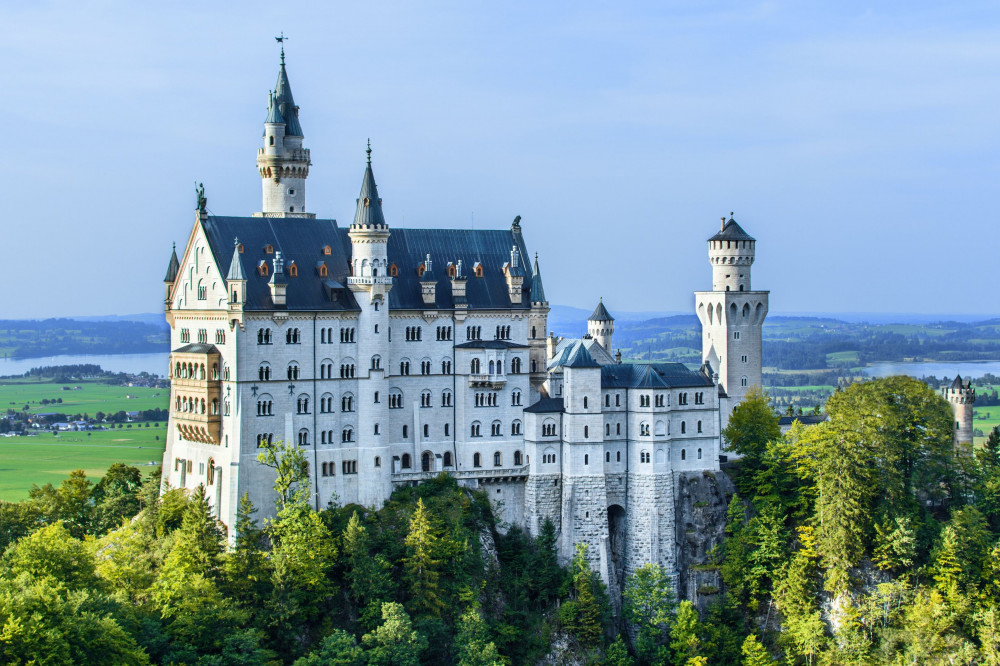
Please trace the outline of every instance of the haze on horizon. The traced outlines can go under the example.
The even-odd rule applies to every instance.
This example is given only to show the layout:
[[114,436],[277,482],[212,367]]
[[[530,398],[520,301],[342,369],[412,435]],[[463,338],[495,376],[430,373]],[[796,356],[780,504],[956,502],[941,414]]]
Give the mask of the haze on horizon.
[[995,197],[1000,161],[1000,6],[991,2],[933,3],[641,3],[322,3],[276,12],[271,2],[207,7],[188,1],[165,7],[110,0],[103,2],[53,2],[1,5],[8,126],[4,133],[4,261],[14,283],[5,290],[5,318],[152,312],[162,307],[162,281],[172,241],[183,247],[193,224],[195,180],[205,182],[210,212],[245,216],[260,209],[260,184],[254,161],[279,57],[273,36],[285,32],[289,76],[313,162],[307,186],[307,210],[349,224],[363,173],[365,140],[371,136],[375,172],[390,227],[505,227],[520,214],[529,250],[538,252],[550,301],[590,309],[602,295],[611,311],[692,311],[692,291],[711,288],[705,241],[729,212],[759,241],[753,287],[770,290],[774,313],[827,312],[995,313]]

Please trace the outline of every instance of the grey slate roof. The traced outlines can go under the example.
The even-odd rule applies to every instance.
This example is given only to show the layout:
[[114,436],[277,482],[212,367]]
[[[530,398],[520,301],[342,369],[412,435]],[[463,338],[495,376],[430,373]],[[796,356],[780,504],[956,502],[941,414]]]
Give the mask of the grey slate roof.
[[[951,389],[962,389],[967,388],[959,373],[951,385]],[[971,379],[969,383],[971,386]]]
[[[286,310],[359,310],[352,293],[343,287],[347,282],[351,246],[347,231],[331,219],[206,216],[203,223],[215,261],[224,276],[233,268],[233,238],[238,236],[244,248],[241,261],[246,281],[246,302],[244,307],[246,311],[274,310],[267,277],[261,276],[255,268],[262,260],[271,266],[274,256],[264,252],[268,244],[281,253],[286,264]],[[462,260],[465,267],[479,260],[484,268],[483,277],[467,276],[467,297],[468,309],[529,309],[530,305],[524,297],[521,304],[511,304],[506,279],[502,270],[512,245],[518,246],[523,257],[526,251],[522,234],[509,230],[393,229],[388,242],[388,260],[399,268],[389,295],[391,309],[452,309],[451,283],[446,270],[436,270],[436,303],[432,306],[423,303],[417,268],[428,254],[445,264]],[[298,267],[298,277],[288,277],[287,267],[294,260]],[[318,268],[321,263],[327,264],[328,276],[320,277]],[[331,255],[323,255],[322,248],[331,246]]]
[[561,367],[566,368],[597,368],[601,367],[594,359],[583,342],[582,340],[575,340],[572,344],[568,345],[551,360],[548,365],[549,368]]
[[529,300],[534,303],[546,302],[546,300],[538,263],[538,255],[536,251],[534,263],[533,274],[530,284],[530,293]]
[[[335,220],[303,218],[235,217],[207,216],[203,224],[214,258],[222,273],[227,275],[232,266],[232,239],[238,236],[245,249],[241,258],[244,270],[248,267],[256,267],[264,260],[270,267],[275,255],[266,253],[265,249],[269,244],[277,251],[281,251],[286,264],[295,261],[299,268],[299,277],[287,278],[286,310],[359,310],[350,290],[337,290],[332,301],[324,281],[332,280],[344,284],[348,273],[347,252],[341,244],[342,240]],[[270,276],[262,276],[255,268],[246,273],[246,301],[244,310],[274,310],[268,281]],[[323,279],[313,267],[320,262],[326,263],[329,275]],[[322,249],[328,244],[331,248],[331,255],[324,255]]]
[[682,363],[645,363],[631,364],[602,365],[602,388],[646,388],[657,389],[712,386],[712,380],[699,372],[690,370]]
[[595,321],[599,322],[610,321],[614,321],[614,318],[610,314],[603,304],[603,299],[601,298],[598,305],[593,313],[589,318],[588,321]]
[[286,135],[303,137],[303,132],[298,119],[298,108],[295,104],[292,94],[283,58],[282,59],[274,92],[274,100],[280,114],[286,125]]
[[455,348],[462,349],[513,349],[526,348],[528,346],[504,340],[474,340],[455,345]]
[[[393,309],[452,309],[454,305],[452,297],[451,282],[446,270],[436,270],[435,306],[424,305],[417,269],[429,252],[438,268],[462,261],[463,275],[466,279],[466,299],[469,309],[530,309],[530,303],[524,297],[521,304],[511,304],[503,266],[508,261],[511,245],[518,246],[523,257],[526,252],[523,236],[508,229],[497,230],[481,229],[419,229],[393,228],[387,243],[388,263],[397,265],[398,275],[389,294],[389,306]],[[347,229],[340,229],[341,243],[349,252],[350,242]],[[477,277],[470,269],[478,260],[483,266],[483,277]]]
[[541,398],[534,404],[524,409],[525,412],[532,413],[555,413],[562,412],[564,408],[564,398]]
[[731,217],[723,226],[721,230],[708,240],[709,242],[719,240],[744,240],[755,241],[755,239],[744,231],[736,221]]
[[169,261],[168,268],[163,282],[175,282],[179,269],[179,262],[176,251],[176,244],[174,244],[171,257]]
[[213,344],[199,343],[191,343],[173,351],[176,353],[193,353],[214,354],[218,354],[219,350]]

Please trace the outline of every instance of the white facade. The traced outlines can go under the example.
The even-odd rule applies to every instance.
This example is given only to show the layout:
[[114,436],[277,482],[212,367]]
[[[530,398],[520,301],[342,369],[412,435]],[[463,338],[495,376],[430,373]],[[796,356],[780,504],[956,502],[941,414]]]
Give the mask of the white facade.
[[278,85],[286,109],[278,114],[278,91],[272,97],[258,164],[264,185],[262,213],[242,218],[211,217],[201,207],[181,258],[173,257],[166,281],[166,314],[171,327],[171,415],[163,466],[164,486],[194,488],[203,483],[222,523],[234,526],[239,498],[246,493],[264,518],[274,511],[273,472],[256,461],[263,441],[283,440],[299,447],[310,462],[310,496],[316,509],[334,503],[381,506],[395,487],[420,482],[445,471],[467,485],[484,489],[500,509],[500,520],[537,532],[547,517],[559,529],[561,557],[570,557],[577,542],[589,543],[591,562],[612,585],[646,561],[675,569],[674,485],[677,472],[719,469],[721,412],[727,412],[748,386],[761,383],[760,327],[767,310],[767,293],[749,290],[753,245],[733,255],[744,274],[715,280],[715,290],[696,294],[706,344],[705,365],[697,372],[676,364],[622,364],[612,356],[613,319],[600,304],[582,341],[559,341],[547,332],[548,311],[537,260],[529,267],[519,217],[508,230],[451,231],[391,228],[384,216],[369,157],[353,222],[347,230],[305,212],[304,188],[309,158],[297,123],[287,119],[291,96],[283,63]]

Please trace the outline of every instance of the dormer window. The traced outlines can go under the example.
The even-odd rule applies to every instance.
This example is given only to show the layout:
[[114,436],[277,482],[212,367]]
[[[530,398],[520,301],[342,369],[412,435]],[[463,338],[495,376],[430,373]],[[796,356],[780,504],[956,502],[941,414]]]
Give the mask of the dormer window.
[[417,273],[418,277],[423,277],[424,273],[426,272],[426,268],[424,263],[421,263],[417,268]]
[[477,278],[483,278],[483,268],[481,263],[477,262],[474,267],[474,273]]
[[391,277],[397,277],[399,272],[398,267],[394,262],[390,267],[389,272]]
[[455,264],[451,263],[449,263],[447,269],[447,273],[449,277],[455,277],[456,275],[456,268]]
[[322,248],[322,254],[328,256],[332,255],[332,251],[331,246],[327,245]]
[[365,197],[363,201],[363,206],[367,208],[370,204],[370,199],[367,197]]
[[318,275],[321,277],[328,277],[328,270],[327,266],[324,262],[320,262],[317,266]]
[[293,260],[288,267],[288,273],[290,277],[298,277],[298,268],[296,263]]
[[268,264],[263,260],[258,263],[258,274],[263,277],[267,277],[269,273]]
[[237,245],[237,250],[240,254],[244,253],[244,245],[241,243]]
[[265,246],[264,250],[266,254],[273,254],[274,250],[273,245],[269,244]]

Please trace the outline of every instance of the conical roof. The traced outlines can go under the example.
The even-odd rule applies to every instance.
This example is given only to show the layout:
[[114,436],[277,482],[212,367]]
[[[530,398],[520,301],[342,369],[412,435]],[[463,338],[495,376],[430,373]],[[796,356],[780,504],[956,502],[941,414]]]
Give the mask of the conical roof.
[[964,388],[964,384],[960,375],[957,375],[955,379],[951,384],[951,388],[956,389],[960,389]]
[[367,151],[367,163],[360,194],[357,200],[357,208],[353,226],[387,226],[382,211],[382,202],[379,196],[371,165],[371,149],[369,144]]
[[273,96],[278,112],[286,124],[286,135],[303,137],[303,132],[298,119],[298,111],[293,98],[282,53],[282,58]]
[[603,299],[601,298],[598,305],[595,309],[594,313],[589,317],[588,321],[604,322],[607,321],[614,321],[614,319],[607,310],[603,304]]
[[242,265],[241,254],[239,251],[239,242],[237,238],[234,243],[234,253],[226,279],[228,281],[233,281],[246,280]]
[[273,91],[269,93],[268,114],[265,123],[272,124],[285,124],[285,120],[281,114],[277,104],[275,103]]
[[537,253],[536,252],[534,262],[533,273],[531,282],[529,299],[531,303],[537,303],[546,302],[544,290],[540,273]]
[[175,281],[179,271],[179,262],[176,251],[176,244],[173,245],[172,253],[164,280],[164,282],[169,282],[171,283]]
[[709,242],[719,240],[743,240],[756,241],[753,237],[746,233],[731,216],[730,219],[724,223],[721,230],[708,240]]

